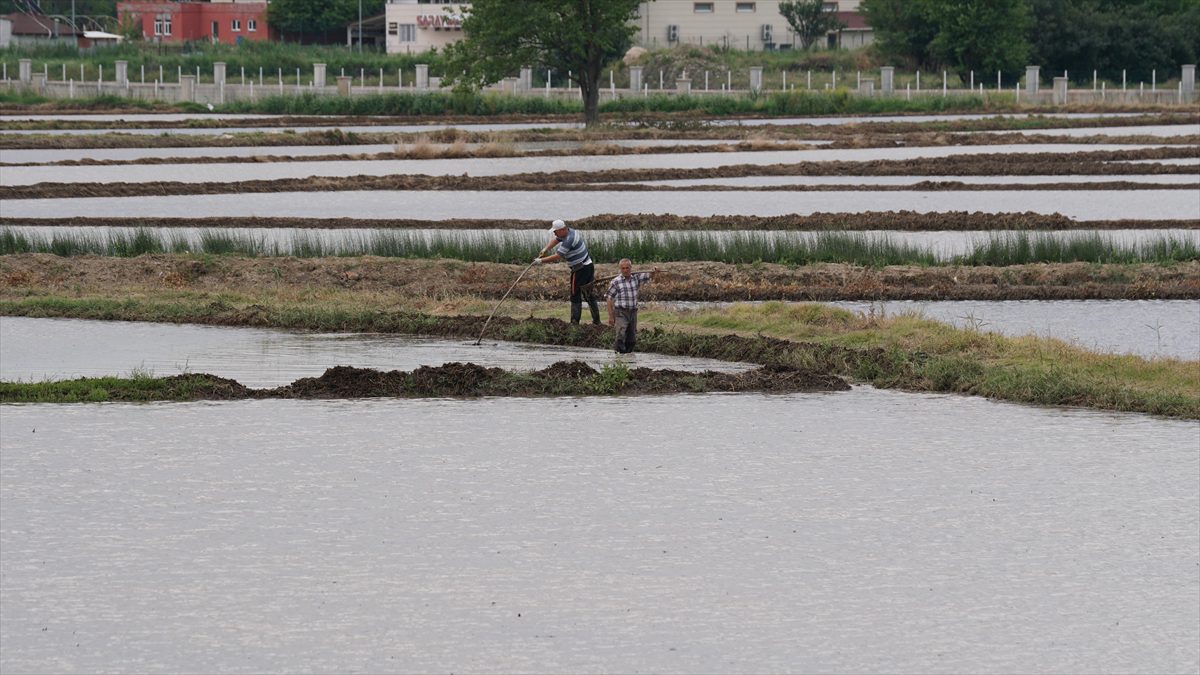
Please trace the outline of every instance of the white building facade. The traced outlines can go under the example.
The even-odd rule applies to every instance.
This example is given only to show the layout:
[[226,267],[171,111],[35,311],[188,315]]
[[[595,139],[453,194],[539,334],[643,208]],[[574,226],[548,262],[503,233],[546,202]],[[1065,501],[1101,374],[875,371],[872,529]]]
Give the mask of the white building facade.
[[[635,20],[638,29],[633,43],[648,48],[667,47],[679,44],[713,45],[751,51],[790,48],[796,44],[793,32],[779,11],[779,0],[657,0],[639,4]],[[420,53],[445,46],[462,39],[461,17],[470,4],[441,0],[389,0],[385,8],[387,53]],[[858,12],[860,0],[825,1],[827,11],[836,12],[846,29],[830,35],[823,46],[853,48],[864,46],[871,41],[870,31]]]
[[[638,30],[634,43],[651,49],[686,44],[710,46],[714,45],[748,51],[768,50],[792,48],[797,42],[789,24],[779,12],[779,0],[658,0],[640,3],[637,18]],[[836,47],[858,47],[870,43],[869,31],[858,12],[860,0],[825,1],[825,10],[836,13],[847,29],[834,34],[821,46]]]
[[388,0],[385,10],[386,36],[386,50],[388,54],[420,53],[443,48],[447,45],[461,40],[463,36],[461,25],[464,9],[469,8],[469,4],[439,0]]

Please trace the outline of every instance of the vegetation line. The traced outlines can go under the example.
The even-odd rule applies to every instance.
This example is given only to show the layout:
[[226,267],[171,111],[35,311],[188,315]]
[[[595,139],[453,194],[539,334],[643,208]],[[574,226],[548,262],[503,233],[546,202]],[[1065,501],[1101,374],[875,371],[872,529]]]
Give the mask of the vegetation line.
[[[588,247],[596,260],[616,260],[626,256],[645,262],[680,261],[710,261],[736,264],[762,262],[799,265],[821,262],[837,262],[871,266],[902,265],[983,265],[996,266],[1072,262],[1115,263],[1173,263],[1200,259],[1200,248],[1194,240],[1161,235],[1139,243],[1122,244],[1103,234],[993,233],[966,254],[940,257],[931,246],[904,244],[882,234],[825,232],[787,235],[747,232],[619,233],[592,237]],[[535,246],[529,233],[426,233],[406,231],[340,232],[333,242],[317,233],[297,232],[289,242],[269,241],[265,236],[223,229],[200,232],[198,239],[189,238],[184,231],[147,229],[113,230],[103,234],[67,233],[36,234],[13,228],[0,228],[0,254],[49,253],[62,256],[91,255],[130,257],[146,254],[173,253],[231,255],[262,257],[294,256],[303,258],[376,256],[402,258],[444,258],[474,262],[519,262],[527,259]]]
[[[915,316],[881,317],[859,315],[826,306],[771,303],[756,306],[735,306],[731,310],[648,315],[638,343],[642,351],[756,363],[833,374],[887,388],[921,391],[957,392],[1022,403],[1081,406],[1200,420],[1200,363],[1093,354],[1052,339],[1010,338],[995,334],[955,328]],[[350,307],[316,297],[293,300],[240,301],[228,296],[80,297],[41,295],[34,297],[0,299],[0,315],[156,321],[221,325],[242,325],[327,331],[400,333],[453,337],[477,337],[485,316],[443,316],[371,306]],[[496,338],[531,343],[609,348],[609,328],[573,325],[556,319],[515,319],[499,315],[491,324]]]

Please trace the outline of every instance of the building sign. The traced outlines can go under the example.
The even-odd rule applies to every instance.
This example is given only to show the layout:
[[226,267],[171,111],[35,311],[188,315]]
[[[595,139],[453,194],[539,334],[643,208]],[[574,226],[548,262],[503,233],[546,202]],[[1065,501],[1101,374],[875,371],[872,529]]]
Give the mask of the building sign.
[[432,28],[436,30],[446,29],[447,30],[461,30],[462,19],[460,16],[442,15],[419,15],[416,17],[417,27],[424,29]]

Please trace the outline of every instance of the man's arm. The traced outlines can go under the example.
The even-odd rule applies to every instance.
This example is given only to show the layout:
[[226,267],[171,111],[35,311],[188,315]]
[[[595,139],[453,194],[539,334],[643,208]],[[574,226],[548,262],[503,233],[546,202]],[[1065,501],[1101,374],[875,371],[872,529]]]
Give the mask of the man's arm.
[[613,326],[615,325],[615,309],[613,296],[609,295],[606,299],[607,308],[608,312],[608,325]]

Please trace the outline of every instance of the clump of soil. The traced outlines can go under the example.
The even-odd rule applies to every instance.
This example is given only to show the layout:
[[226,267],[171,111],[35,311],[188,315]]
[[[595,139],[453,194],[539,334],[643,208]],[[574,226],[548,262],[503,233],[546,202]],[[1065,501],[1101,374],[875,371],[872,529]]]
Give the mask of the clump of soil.
[[[103,389],[101,400],[233,400],[274,398],[297,399],[322,399],[404,397],[408,398],[445,397],[471,398],[486,396],[578,396],[600,394],[654,394],[710,392],[756,392],[781,393],[848,390],[850,385],[831,373],[769,365],[743,373],[693,372],[636,368],[621,383],[602,382],[598,372],[581,361],[562,361],[534,373],[512,372],[473,363],[452,362],[439,366],[421,366],[410,373],[339,366],[329,368],[319,377],[302,378],[290,384],[270,389],[250,389],[236,381],[207,374],[190,374],[161,378],[162,387],[148,393],[145,387],[128,380],[95,385],[92,390]],[[7,384],[0,395],[0,402],[28,400],[18,384]]]
[[586,363],[581,361],[568,361],[557,362],[546,368],[539,371],[535,371],[533,374],[540,377],[551,379],[585,379],[596,375],[598,372]]

